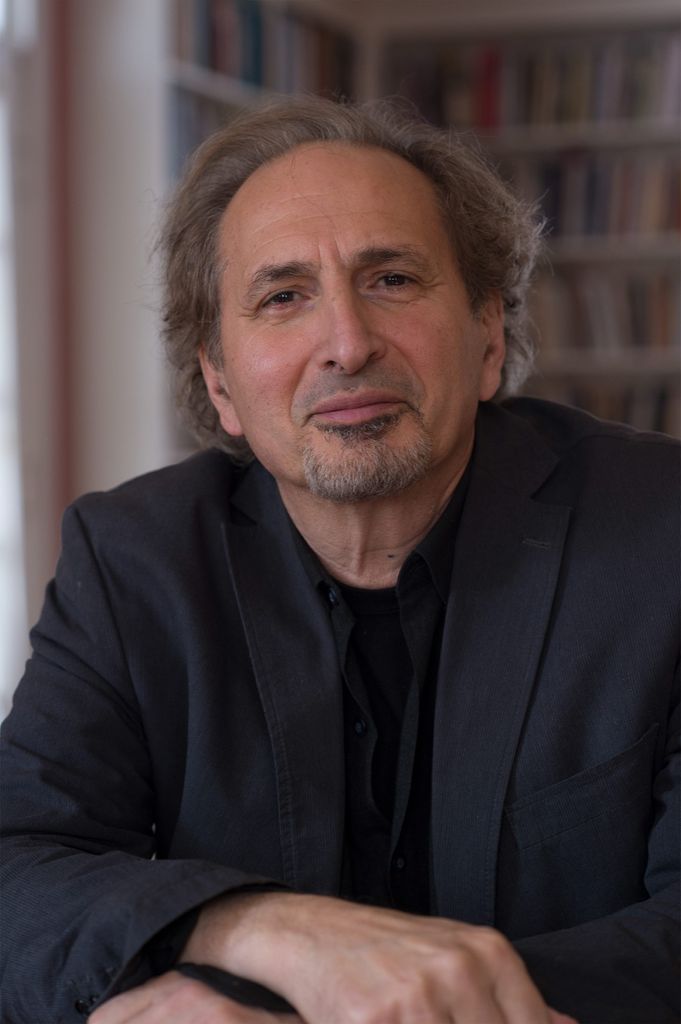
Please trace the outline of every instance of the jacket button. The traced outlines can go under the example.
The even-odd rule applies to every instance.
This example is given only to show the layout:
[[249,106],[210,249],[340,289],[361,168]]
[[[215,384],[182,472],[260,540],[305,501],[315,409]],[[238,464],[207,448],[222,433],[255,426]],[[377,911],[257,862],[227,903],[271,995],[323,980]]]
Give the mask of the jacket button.
[[357,736],[361,737],[365,735],[367,731],[367,723],[363,719],[359,719],[354,722],[354,730]]

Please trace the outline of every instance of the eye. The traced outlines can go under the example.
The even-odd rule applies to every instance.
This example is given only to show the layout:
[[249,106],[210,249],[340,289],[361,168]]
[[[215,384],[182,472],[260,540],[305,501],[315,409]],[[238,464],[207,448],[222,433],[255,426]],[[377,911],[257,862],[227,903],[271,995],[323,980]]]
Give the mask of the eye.
[[386,286],[390,288],[402,287],[408,284],[410,284],[412,279],[405,275],[397,272],[392,272],[383,275],[380,280]]
[[294,301],[294,299],[297,293],[291,289],[282,290],[269,297],[264,303],[264,305],[279,306],[289,304]]

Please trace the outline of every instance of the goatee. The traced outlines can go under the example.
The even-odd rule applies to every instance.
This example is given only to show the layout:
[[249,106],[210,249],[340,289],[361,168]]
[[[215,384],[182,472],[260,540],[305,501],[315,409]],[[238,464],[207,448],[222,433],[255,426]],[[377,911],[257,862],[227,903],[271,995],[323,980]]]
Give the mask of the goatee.
[[[361,424],[324,424],[317,427],[332,448],[326,453],[308,444],[303,450],[303,468],[307,484],[311,492],[321,498],[341,504],[354,503],[391,495],[400,492],[424,476],[430,465],[433,446],[416,411],[389,413]],[[404,416],[415,417],[419,429],[408,447],[391,444],[388,437]],[[335,446],[339,440],[342,446],[340,453]]]

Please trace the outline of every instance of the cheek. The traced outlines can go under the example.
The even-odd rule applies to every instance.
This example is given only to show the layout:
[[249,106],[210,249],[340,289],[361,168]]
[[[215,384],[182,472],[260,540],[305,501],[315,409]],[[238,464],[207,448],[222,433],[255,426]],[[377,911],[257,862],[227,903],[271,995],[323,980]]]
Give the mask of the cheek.
[[264,343],[256,337],[247,339],[225,358],[224,369],[226,384],[236,411],[244,418],[256,415],[265,415],[270,411],[289,407],[299,374],[299,367],[281,340],[282,344]]
[[474,417],[478,402],[483,364],[483,345],[475,329],[459,332],[448,322],[430,337],[428,345],[420,345],[418,350],[419,356],[415,369],[421,378],[426,395],[430,397],[433,405],[437,410],[436,415],[453,424]]
[[464,337],[453,328],[449,320],[429,330],[427,335],[416,333],[416,344],[412,347],[414,367],[427,385],[437,391],[459,389],[474,376],[476,365],[475,351],[470,337]]

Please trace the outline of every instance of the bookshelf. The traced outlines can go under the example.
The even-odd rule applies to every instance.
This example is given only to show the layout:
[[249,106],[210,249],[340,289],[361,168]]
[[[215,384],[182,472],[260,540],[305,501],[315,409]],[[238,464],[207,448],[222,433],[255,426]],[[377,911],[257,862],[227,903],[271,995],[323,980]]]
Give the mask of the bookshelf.
[[321,0],[299,0],[290,4],[284,0],[172,0],[173,14],[171,19],[167,76],[170,93],[171,143],[170,167],[172,176],[177,176],[187,155],[213,130],[221,124],[234,112],[269,94],[316,93],[330,97],[354,96],[355,60],[354,24],[345,18],[339,5]]
[[174,0],[167,73],[171,116],[171,174],[177,175],[187,154],[231,113],[269,92],[317,92],[331,96],[405,95],[433,122],[476,134],[504,175],[543,212],[550,242],[533,297],[533,317],[539,342],[537,372],[525,389],[647,428],[681,432],[679,384],[680,300],[679,296],[681,39],[678,14],[666,0],[602,0],[589,4],[556,0],[550,5],[523,0],[512,14],[497,0],[482,0],[453,11],[451,4],[430,0],[417,12],[401,0],[341,3],[333,0]]
[[384,41],[382,91],[408,96],[431,121],[476,133],[497,166],[527,199],[537,204],[548,225],[548,249],[533,296],[533,317],[539,341],[537,372],[525,390],[588,408],[594,413],[677,434],[681,431],[681,402],[679,398],[681,190],[681,36],[678,15],[649,3],[633,13],[618,11],[616,27],[594,19],[605,7],[563,27],[546,23],[539,12],[507,31],[485,19],[479,28],[469,16],[465,31],[457,32],[453,15],[450,32],[419,38],[405,29]]
[[[69,272],[74,283],[69,309],[72,440],[70,452],[72,493],[108,485],[183,455],[191,444],[176,425],[158,345],[158,290],[155,267],[147,262],[168,187],[193,147],[217,125],[270,90],[305,88],[366,98],[420,86],[419,101],[442,102],[441,57],[493,46],[519,63],[543,47],[624,39],[620,47],[636,36],[669,40],[679,20],[677,0],[519,0],[472,0],[456,4],[443,0],[259,0],[97,0],[70,0],[65,26],[69,88]],[[540,373],[530,390],[580,404],[644,426],[654,423],[676,432],[678,331],[642,336],[623,331],[600,346],[592,343],[586,331],[569,326],[580,290],[579,314],[598,308],[595,296],[608,294],[608,324],[620,323],[628,302],[633,324],[646,323],[641,309],[654,309],[660,325],[678,322],[678,222],[662,231],[622,235],[553,235],[534,314],[543,337]],[[668,161],[679,151],[677,119],[655,113],[632,117],[614,111],[602,121],[507,123],[483,134],[494,160],[529,182],[553,163],[581,159],[588,171],[573,172],[572,189],[611,161],[628,162],[633,176],[639,160]],[[228,64],[230,51],[205,45],[218,8],[224,20],[230,6],[243,17],[259,17],[260,56],[247,65]],[[32,242],[36,266],[44,249],[39,226]],[[125,395],[125,416],[121,417],[120,395]],[[583,298],[585,280],[592,298]]]

